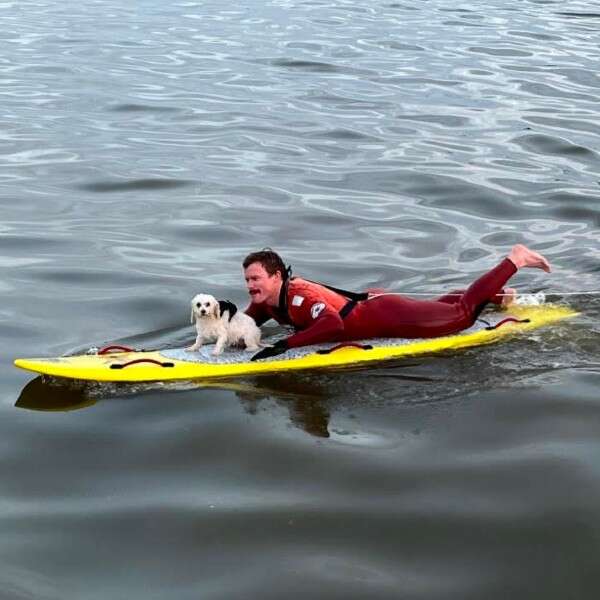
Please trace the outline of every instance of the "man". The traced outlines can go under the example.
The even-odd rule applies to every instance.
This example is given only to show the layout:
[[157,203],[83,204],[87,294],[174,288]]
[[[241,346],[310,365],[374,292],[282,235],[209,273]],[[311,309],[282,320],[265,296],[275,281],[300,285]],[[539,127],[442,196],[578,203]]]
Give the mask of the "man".
[[292,276],[278,254],[268,248],[248,255],[243,263],[244,275],[251,302],[245,312],[260,325],[272,318],[281,324],[291,325],[297,330],[294,334],[257,353],[251,360],[258,360],[278,355],[290,348],[312,344],[382,337],[427,338],[453,334],[471,326],[488,302],[501,304],[506,293],[510,298],[515,292],[511,288],[503,289],[504,285],[519,268],[526,267],[539,268],[550,273],[550,265],[543,256],[520,244],[514,246],[506,258],[490,271],[479,278],[465,291],[451,293],[434,300],[417,300],[396,293],[380,294],[369,293],[355,294]]

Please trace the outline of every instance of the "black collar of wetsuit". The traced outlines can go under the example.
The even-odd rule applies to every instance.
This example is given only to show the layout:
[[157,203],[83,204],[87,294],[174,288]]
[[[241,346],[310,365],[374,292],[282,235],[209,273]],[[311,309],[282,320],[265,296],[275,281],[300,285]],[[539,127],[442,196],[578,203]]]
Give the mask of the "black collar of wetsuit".
[[281,318],[287,322],[288,324],[293,325],[290,319],[288,311],[288,306],[287,299],[289,283],[292,278],[288,276],[282,283],[280,290],[278,304],[275,308],[275,310]]

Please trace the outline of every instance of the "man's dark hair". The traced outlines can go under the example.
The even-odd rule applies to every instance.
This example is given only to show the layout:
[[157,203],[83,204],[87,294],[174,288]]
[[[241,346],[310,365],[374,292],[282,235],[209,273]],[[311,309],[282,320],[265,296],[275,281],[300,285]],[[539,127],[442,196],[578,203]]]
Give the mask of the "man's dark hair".
[[274,275],[279,270],[284,281],[288,275],[288,269],[280,256],[270,248],[266,247],[259,251],[251,253],[244,259],[243,264],[244,269],[248,268],[251,264],[260,263],[270,276]]

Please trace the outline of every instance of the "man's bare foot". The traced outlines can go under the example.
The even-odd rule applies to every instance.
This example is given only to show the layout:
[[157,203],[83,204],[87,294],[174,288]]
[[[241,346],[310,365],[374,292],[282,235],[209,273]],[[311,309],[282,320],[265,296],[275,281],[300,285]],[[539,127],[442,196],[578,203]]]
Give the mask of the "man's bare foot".
[[370,297],[371,296],[375,296],[384,294],[388,291],[384,288],[369,288],[366,290]]
[[508,288],[504,288],[504,294],[502,298],[501,305],[503,307],[507,307],[511,305],[515,302],[517,291],[515,288],[510,288],[506,287]]
[[521,244],[517,244],[512,249],[508,256],[508,258],[518,269],[524,267],[540,268],[546,272],[550,272],[551,268],[549,262],[540,254],[532,250]]

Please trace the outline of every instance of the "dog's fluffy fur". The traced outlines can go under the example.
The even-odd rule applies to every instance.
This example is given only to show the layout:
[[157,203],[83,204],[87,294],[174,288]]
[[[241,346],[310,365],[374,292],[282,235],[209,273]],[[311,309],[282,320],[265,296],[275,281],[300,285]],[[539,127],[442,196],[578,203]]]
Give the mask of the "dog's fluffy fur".
[[191,351],[196,351],[205,343],[216,341],[212,354],[217,355],[221,354],[225,346],[237,345],[243,342],[247,350],[254,351],[259,350],[261,333],[255,322],[250,316],[238,311],[236,306],[228,301],[217,301],[212,295],[204,294],[198,294],[191,301],[191,322],[196,324],[197,335],[195,343],[187,349]]

